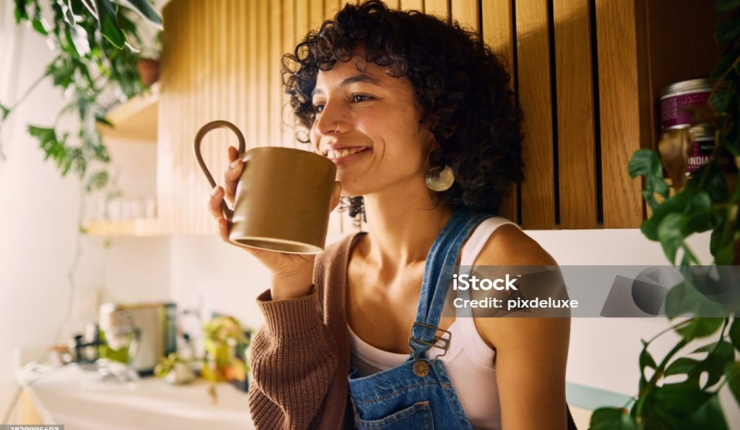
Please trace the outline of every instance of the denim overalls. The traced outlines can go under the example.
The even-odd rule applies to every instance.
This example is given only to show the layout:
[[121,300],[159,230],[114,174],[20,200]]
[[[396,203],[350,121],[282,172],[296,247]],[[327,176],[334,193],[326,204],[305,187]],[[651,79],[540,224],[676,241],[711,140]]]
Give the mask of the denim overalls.
[[[453,389],[445,367],[436,357],[444,354],[449,347],[450,333],[437,328],[449,285],[463,243],[475,227],[488,215],[472,213],[468,210],[458,209],[453,214],[433,244],[426,261],[420,300],[409,343],[412,352],[405,364],[365,377],[358,377],[354,368],[349,375],[349,391],[355,414],[355,423],[358,429],[409,430],[423,429],[452,430],[473,430],[471,423],[465,416],[460,403]],[[430,358],[425,353],[434,346],[445,351]]]

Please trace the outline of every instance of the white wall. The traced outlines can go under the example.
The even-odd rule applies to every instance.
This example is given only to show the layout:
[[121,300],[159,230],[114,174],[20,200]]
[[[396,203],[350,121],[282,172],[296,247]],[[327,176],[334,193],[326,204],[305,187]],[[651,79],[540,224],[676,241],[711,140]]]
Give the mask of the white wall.
[[[75,288],[74,294],[66,274],[75,258],[81,185],[72,174],[63,180],[51,161],[45,161],[36,141],[26,134],[26,124],[50,125],[65,102],[60,92],[45,81],[12,116],[2,131],[6,161],[0,160],[0,413],[4,413],[7,404],[15,389],[13,354],[15,348],[45,346],[61,340],[65,343],[72,333],[81,329],[84,323],[95,319],[95,300],[99,297],[128,301],[165,299],[169,293],[169,241],[165,239],[115,239],[109,248],[102,248],[102,239],[84,237],[80,242],[80,259],[74,274]],[[23,26],[18,31],[16,56],[12,55],[14,45],[8,37],[2,37],[0,49],[0,100],[10,106],[41,73],[52,56],[43,39]],[[13,2],[3,2],[0,20],[3,24],[12,23],[12,15],[8,15]],[[75,305],[67,322],[62,325],[69,301],[90,304],[86,310]],[[129,146],[129,150],[136,152],[146,149]],[[140,168],[147,170],[147,162]]]

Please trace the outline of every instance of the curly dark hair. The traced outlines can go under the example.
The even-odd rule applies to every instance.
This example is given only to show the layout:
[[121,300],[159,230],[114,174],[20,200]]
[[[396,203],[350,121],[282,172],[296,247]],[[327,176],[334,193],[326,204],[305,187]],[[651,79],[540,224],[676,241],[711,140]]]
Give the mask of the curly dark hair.
[[364,45],[366,60],[388,69],[391,76],[408,79],[414,88],[417,100],[422,109],[421,123],[427,125],[440,146],[430,153],[429,160],[432,166],[450,165],[455,175],[455,184],[449,190],[435,194],[438,202],[454,207],[465,207],[484,212],[497,214],[502,198],[513,182],[517,183],[523,180],[520,125],[522,114],[509,83],[510,77],[497,57],[476,33],[464,30],[457,22],[449,24],[435,17],[415,11],[392,10],[380,1],[372,0],[359,5],[347,5],[331,20],[325,21],[318,31],[310,31],[291,54],[283,55],[283,79],[294,113],[304,127],[310,128],[316,119],[311,94],[315,86],[318,72],[332,69],[337,61],[350,61],[355,46]]

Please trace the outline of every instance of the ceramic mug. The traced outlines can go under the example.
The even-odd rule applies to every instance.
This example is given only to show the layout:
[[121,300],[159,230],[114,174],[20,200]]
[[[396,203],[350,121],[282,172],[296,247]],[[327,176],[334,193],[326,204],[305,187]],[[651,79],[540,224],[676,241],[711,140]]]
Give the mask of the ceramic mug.
[[245,138],[235,125],[226,121],[219,120],[210,122],[202,127],[196,135],[194,148],[196,158],[212,188],[217,186],[202,157],[200,148],[202,139],[211,130],[227,127],[239,137],[238,157],[244,161],[244,167],[236,188],[234,210],[230,209],[223,199],[221,203],[221,209],[230,226],[229,240],[234,244],[295,254],[313,254],[323,251],[327,234],[331,200],[334,188],[336,171],[336,165],[326,158],[304,150],[276,147],[258,147],[245,151]]

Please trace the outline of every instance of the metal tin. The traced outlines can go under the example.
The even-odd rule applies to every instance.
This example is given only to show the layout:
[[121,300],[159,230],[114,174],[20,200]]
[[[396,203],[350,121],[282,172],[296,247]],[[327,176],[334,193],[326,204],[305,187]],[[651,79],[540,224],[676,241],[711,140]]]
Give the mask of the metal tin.
[[685,127],[690,126],[693,120],[693,114],[686,108],[705,106],[711,92],[711,83],[706,79],[694,79],[691,80],[679,82],[666,86],[661,92],[660,102],[661,122],[661,129],[665,130]]

